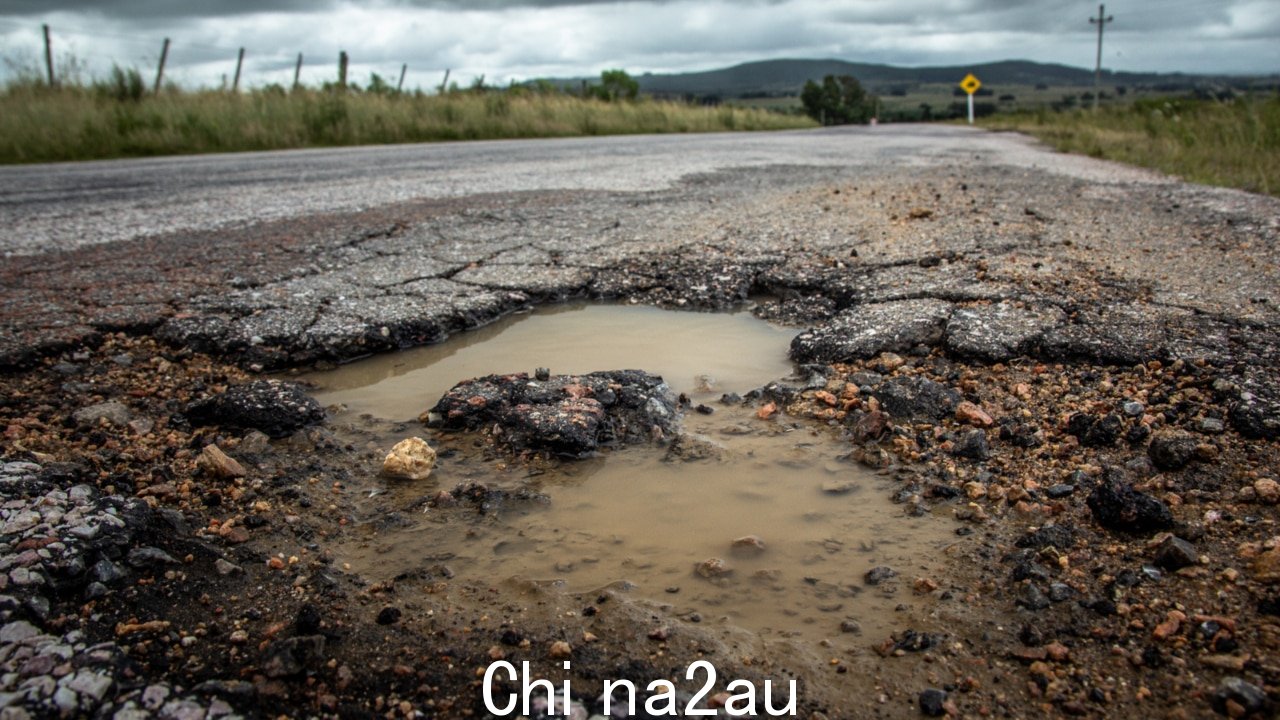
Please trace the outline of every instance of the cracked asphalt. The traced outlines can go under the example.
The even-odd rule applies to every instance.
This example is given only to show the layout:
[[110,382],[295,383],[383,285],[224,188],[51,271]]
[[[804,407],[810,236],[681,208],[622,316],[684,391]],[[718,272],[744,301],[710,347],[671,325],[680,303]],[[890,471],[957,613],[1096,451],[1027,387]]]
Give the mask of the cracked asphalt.
[[938,126],[904,126],[743,135],[662,136],[359,148],[12,168],[0,170],[0,214],[5,226],[0,365],[16,367],[114,331],[153,332],[166,342],[226,356],[255,371],[337,361],[441,340],[531,304],[585,297],[719,310],[762,295],[761,315],[811,328],[793,348],[798,360],[844,361],[920,345],[942,347],[957,357],[995,362],[1019,355],[1125,364],[1186,356],[1234,366],[1246,392],[1273,417],[1278,392],[1266,369],[1275,365],[1277,264],[1274,244],[1280,225],[1276,201],[1239,192],[1193,186],[1132,168],[1049,152],[1020,136]]

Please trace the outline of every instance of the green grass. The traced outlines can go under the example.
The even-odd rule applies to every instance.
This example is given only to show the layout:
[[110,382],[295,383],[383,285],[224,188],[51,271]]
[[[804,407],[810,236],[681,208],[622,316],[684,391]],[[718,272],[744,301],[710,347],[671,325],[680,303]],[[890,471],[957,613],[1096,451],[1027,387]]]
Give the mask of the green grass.
[[773,130],[815,126],[809,119],[755,109],[709,108],[659,101],[607,102],[562,94],[512,90],[462,91],[443,95],[348,93],[302,89],[292,93],[270,88],[242,94],[168,91],[139,97],[126,91],[128,83],[54,89],[30,82],[14,84],[0,92],[0,163],[16,163],[351,145],[462,140],[649,133]]
[[979,124],[990,129],[1024,131],[1062,151],[1088,155],[1156,169],[1191,181],[1280,196],[1280,95],[1243,96],[1230,100],[1144,99],[1125,106],[1104,107],[1097,113],[1085,110],[1056,113],[1045,111],[1003,115],[982,119]]

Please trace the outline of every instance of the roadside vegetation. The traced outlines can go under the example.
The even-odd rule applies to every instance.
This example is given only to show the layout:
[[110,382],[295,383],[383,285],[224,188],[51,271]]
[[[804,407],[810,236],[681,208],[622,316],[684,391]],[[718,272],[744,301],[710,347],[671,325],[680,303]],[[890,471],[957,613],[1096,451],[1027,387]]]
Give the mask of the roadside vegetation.
[[1126,105],[1105,106],[1096,113],[1081,109],[1058,112],[1043,109],[1033,112],[1004,114],[983,119],[979,124],[990,129],[1024,131],[1060,150],[1152,168],[1196,182],[1280,196],[1280,92],[1224,98],[1182,98],[1142,99]]
[[585,85],[580,93],[570,93],[546,84],[494,88],[479,82],[464,90],[452,85],[442,93],[400,92],[375,74],[366,86],[285,89],[275,84],[241,93],[207,90],[186,92],[170,85],[155,94],[136,70],[115,68],[108,77],[88,82],[66,82],[52,89],[37,76],[21,76],[0,91],[0,162],[14,163],[389,143],[621,134],[769,130],[814,126],[807,118],[759,109],[732,107],[709,107],[637,97],[635,82],[622,70],[605,71],[600,85]]
[[821,84],[811,80],[806,82],[801,92],[800,99],[806,115],[824,125],[866,124],[876,115],[877,105],[876,97],[866,92],[858,80],[851,76],[845,75],[840,76],[826,75]]

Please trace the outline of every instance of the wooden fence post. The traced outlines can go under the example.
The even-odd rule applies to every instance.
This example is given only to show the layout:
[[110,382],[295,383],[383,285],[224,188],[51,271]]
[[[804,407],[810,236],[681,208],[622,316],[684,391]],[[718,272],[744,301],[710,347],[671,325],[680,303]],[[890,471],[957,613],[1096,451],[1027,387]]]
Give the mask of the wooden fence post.
[[401,93],[404,80],[407,69],[407,63],[403,63],[402,67],[397,85],[396,92],[397,94]]
[[339,56],[339,63],[338,84],[340,92],[346,92],[347,86],[348,54],[344,51],[340,51]]
[[166,37],[163,42],[162,51],[159,61],[154,85],[153,94],[158,95],[161,89],[164,70],[170,45],[170,39]]
[[238,85],[240,80],[243,61],[245,53],[245,50],[242,46],[239,50],[236,68],[232,85],[232,93],[238,93]]
[[51,45],[50,28],[48,24],[43,24],[43,32],[46,64],[48,85],[52,88],[56,85],[52,58]]
[[303,62],[303,53],[299,52],[295,68],[295,73],[292,87],[293,91],[298,89],[300,81],[300,73]]

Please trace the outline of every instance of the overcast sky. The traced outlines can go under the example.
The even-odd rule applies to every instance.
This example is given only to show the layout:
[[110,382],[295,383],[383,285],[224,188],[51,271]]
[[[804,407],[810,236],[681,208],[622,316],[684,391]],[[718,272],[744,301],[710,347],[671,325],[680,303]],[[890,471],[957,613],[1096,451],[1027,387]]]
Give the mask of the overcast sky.
[[[408,63],[407,87],[438,85],[446,68],[464,85],[483,73],[490,83],[535,77],[596,75],[605,68],[623,68],[635,74],[713,69],[748,61],[778,58],[831,58],[902,65],[959,65],[1006,59],[1024,59],[1093,68],[1097,3],[1056,0],[645,0],[375,0],[0,0],[0,49],[7,74],[16,66],[42,69],[41,24],[50,24],[56,60],[74,56],[87,66],[88,75],[102,75],[115,63],[152,75],[165,36],[173,40],[165,76],[186,86],[216,86],[234,72],[237,49],[247,48],[242,84],[291,83],[297,53],[304,53],[303,82],[333,79],[339,49],[351,55],[351,79],[364,83],[373,71],[395,80],[402,63]],[[1276,0],[1119,0],[1108,4],[1102,64],[1111,70],[1245,74],[1280,73],[1280,3]]]

